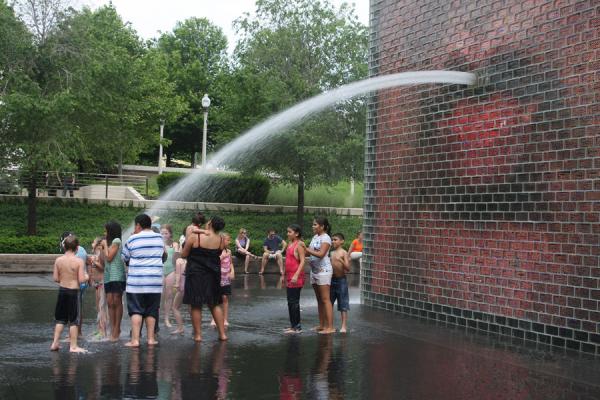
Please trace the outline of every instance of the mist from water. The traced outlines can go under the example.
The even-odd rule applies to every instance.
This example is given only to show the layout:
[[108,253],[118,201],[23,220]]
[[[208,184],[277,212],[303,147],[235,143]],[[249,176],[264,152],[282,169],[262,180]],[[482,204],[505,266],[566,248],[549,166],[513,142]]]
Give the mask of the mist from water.
[[476,75],[472,73],[449,71],[436,70],[430,71],[405,72],[371,78],[348,84],[323,93],[301,102],[281,112],[250,129],[228,144],[208,158],[206,170],[199,169],[181,179],[156,202],[146,213],[150,215],[160,215],[159,210],[163,210],[168,206],[162,202],[183,200],[186,194],[209,189],[201,185],[207,180],[202,177],[221,168],[235,166],[236,162],[268,146],[274,136],[291,132],[291,128],[295,127],[313,115],[338,102],[371,92],[403,85],[430,84],[451,84],[472,85],[476,83]]

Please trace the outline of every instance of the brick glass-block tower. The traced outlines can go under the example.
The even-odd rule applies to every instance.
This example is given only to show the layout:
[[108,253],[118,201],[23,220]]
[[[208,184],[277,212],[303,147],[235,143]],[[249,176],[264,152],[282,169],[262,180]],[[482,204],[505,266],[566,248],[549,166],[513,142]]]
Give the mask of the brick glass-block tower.
[[478,73],[480,83],[474,87],[422,85],[375,92],[369,104],[365,180],[365,257],[363,265],[362,296],[367,305],[561,347],[599,354],[600,340],[600,1],[517,0],[371,0],[370,74],[374,76],[407,71],[443,69]]

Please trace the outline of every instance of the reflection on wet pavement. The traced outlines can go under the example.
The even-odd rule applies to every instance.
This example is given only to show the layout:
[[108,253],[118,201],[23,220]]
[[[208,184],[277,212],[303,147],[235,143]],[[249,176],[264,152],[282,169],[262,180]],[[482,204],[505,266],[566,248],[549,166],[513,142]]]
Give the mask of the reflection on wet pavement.
[[[346,335],[318,335],[307,330],[298,336],[285,336],[281,333],[288,323],[285,293],[278,276],[238,276],[231,303],[230,342],[218,343],[216,332],[209,327],[210,313],[204,312],[204,342],[196,345],[190,338],[189,319],[185,336],[169,336],[161,325],[160,345],[154,348],[144,345],[139,349],[124,349],[125,334],[121,343],[81,341],[90,354],[70,355],[64,347],[58,354],[48,351],[52,333],[52,317],[56,293],[52,290],[0,290],[0,312],[3,318],[0,328],[0,399],[136,399],[293,398],[346,399],[554,399],[566,398],[600,399],[600,362],[587,356],[530,347],[507,339],[470,332],[367,308],[360,305],[356,276],[351,291],[350,332]],[[301,301],[303,325],[309,327],[317,323],[316,304],[311,287],[303,288]],[[94,330],[92,318],[87,318],[83,334],[90,334]],[[86,297],[86,316],[92,316],[93,297]],[[126,318],[123,332],[128,332],[129,324]],[[339,315],[336,310],[336,322],[339,326]]]

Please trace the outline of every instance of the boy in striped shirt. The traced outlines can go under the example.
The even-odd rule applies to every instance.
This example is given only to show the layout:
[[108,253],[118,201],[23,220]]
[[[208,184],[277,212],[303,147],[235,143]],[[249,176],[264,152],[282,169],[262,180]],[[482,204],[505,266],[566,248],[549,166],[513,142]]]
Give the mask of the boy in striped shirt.
[[144,213],[135,217],[135,225],[134,234],[130,236],[122,249],[122,256],[125,262],[129,262],[128,272],[126,284],[126,290],[128,313],[131,319],[132,331],[131,340],[124,345],[130,347],[139,347],[142,321],[146,324],[148,338],[147,345],[156,345],[155,326],[159,317],[159,309],[162,291],[164,246],[162,236],[151,229],[151,218]]

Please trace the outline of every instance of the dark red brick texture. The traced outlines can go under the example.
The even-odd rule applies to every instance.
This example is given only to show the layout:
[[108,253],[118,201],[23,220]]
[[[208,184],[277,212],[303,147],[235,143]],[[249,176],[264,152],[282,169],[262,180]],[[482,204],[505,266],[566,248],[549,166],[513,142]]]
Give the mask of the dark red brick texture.
[[365,187],[365,257],[362,290],[366,304],[594,353],[600,343],[600,3],[596,0],[578,1],[488,0],[441,1],[437,0],[371,1],[371,75],[440,69],[475,72],[480,80],[474,87],[425,85],[381,91],[371,98],[366,154]]

